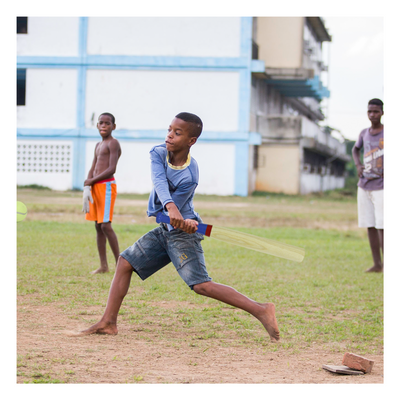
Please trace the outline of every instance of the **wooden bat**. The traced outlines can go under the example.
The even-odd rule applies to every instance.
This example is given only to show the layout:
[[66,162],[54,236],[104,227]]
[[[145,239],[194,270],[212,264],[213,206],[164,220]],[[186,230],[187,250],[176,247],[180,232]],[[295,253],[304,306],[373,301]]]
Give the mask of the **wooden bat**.
[[[232,244],[278,257],[298,262],[302,262],[305,255],[305,250],[301,248],[276,241],[241,232],[226,228],[213,226],[213,225],[199,223],[197,232],[201,233],[206,236],[231,244]],[[170,222],[170,218],[160,212],[156,217],[156,221],[169,224]]]

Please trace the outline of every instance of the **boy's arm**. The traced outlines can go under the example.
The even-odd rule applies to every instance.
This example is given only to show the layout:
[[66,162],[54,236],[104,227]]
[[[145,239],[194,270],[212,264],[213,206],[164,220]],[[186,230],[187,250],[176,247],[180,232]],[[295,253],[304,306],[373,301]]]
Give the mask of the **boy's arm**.
[[357,169],[357,173],[359,178],[361,178],[363,175],[364,167],[361,162],[360,159],[360,157],[361,149],[354,146],[352,150],[352,154],[355,165]]
[[182,229],[185,225],[184,220],[178,208],[174,202],[170,202],[165,205],[165,209],[167,209],[169,217],[170,217],[170,225],[174,227],[175,228]]
[[91,179],[93,176],[93,174],[97,160],[96,151],[98,144],[96,144],[94,153],[94,157],[91,168],[90,169],[88,173],[88,176],[84,183],[83,194],[83,206],[82,210],[84,213],[88,213],[90,209],[89,206],[89,200],[93,205],[93,200],[90,189],[90,185],[87,185],[87,181]]
[[[191,229],[185,221],[182,216],[179,210],[181,209],[186,202],[191,196],[195,189],[197,185],[193,183],[190,183],[185,185],[178,187],[175,192],[171,193],[172,201],[168,203],[164,206],[167,210],[170,218],[170,223],[174,228],[178,228],[183,230],[189,233],[194,233],[197,229],[197,223],[195,220],[195,227],[193,227],[194,230]],[[186,230],[190,229],[190,231]]]
[[360,157],[362,145],[362,138],[361,133],[360,135],[354,146],[352,150],[352,154],[355,165],[357,169],[358,176],[360,179],[363,175],[364,167],[362,163],[361,162],[361,157]]
[[[84,186],[91,186],[95,183],[104,179],[108,178],[115,173],[119,157],[119,152],[120,148],[119,143],[116,139],[110,142],[109,147],[110,155],[108,168],[98,175],[93,178],[93,170],[90,178],[88,174],[88,179],[85,181]],[[94,171],[95,160],[92,167]]]
[[[96,144],[94,152],[94,156],[93,160],[92,165],[88,173],[87,179],[91,179],[93,178],[93,174],[95,167],[95,166],[97,162],[97,158],[96,151],[98,144]],[[84,186],[86,186],[85,183]]]
[[155,190],[160,201],[163,207],[166,208],[167,203],[173,202],[169,189],[168,182],[166,176],[164,163],[160,154],[159,154],[154,150],[150,151],[151,169],[151,177]]
[[[165,171],[164,163],[160,154],[159,154],[154,150],[150,152],[151,164],[151,170],[152,180],[158,197],[164,209],[166,209],[170,218],[170,223],[174,228],[178,228],[187,231],[188,233],[192,233],[196,231],[197,227],[193,228],[189,228],[188,223],[185,223],[183,218],[179,210],[191,196],[197,185],[195,184],[189,184],[181,186],[175,192],[170,193],[169,187]],[[186,230],[187,228],[190,232]]]

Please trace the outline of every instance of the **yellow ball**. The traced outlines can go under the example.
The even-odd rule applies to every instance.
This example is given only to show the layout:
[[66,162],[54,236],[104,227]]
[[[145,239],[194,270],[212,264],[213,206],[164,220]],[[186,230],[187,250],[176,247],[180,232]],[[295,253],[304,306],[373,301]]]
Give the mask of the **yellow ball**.
[[19,201],[17,201],[17,222],[23,221],[25,218],[27,214],[27,208],[25,204]]

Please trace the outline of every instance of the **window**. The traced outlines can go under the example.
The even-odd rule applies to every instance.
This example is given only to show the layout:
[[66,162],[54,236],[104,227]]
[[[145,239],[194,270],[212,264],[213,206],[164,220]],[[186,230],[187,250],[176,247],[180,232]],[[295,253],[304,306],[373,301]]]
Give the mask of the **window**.
[[17,69],[17,105],[21,106],[25,105],[26,91],[26,69]]
[[71,145],[63,144],[54,144],[57,142],[43,142],[37,143],[24,141],[26,142],[20,142],[17,146],[17,172],[32,173],[70,173],[72,161],[72,152]]
[[27,27],[28,17],[17,17],[17,34],[27,34],[28,32]]
[[328,164],[327,162],[329,157],[326,155],[319,154],[308,149],[304,148],[303,159],[303,170],[306,172],[322,175],[329,175],[339,177],[345,176],[345,162],[336,159]]

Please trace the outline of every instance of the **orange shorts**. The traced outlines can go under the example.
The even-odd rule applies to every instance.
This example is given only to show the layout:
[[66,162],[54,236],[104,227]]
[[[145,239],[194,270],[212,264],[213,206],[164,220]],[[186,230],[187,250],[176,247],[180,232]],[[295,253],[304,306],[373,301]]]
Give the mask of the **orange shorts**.
[[89,201],[89,213],[86,213],[85,218],[90,221],[95,221],[98,223],[106,223],[112,221],[113,213],[114,206],[117,194],[117,189],[115,180],[116,179],[112,178],[101,181],[95,183],[91,188],[91,192],[93,199],[93,204]]

